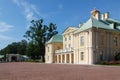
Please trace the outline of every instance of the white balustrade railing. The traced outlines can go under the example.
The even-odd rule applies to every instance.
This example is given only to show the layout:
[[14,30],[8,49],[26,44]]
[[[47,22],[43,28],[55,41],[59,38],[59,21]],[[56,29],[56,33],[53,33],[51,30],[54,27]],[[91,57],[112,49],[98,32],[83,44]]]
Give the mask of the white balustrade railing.
[[71,48],[67,48],[69,49],[63,49],[55,50],[55,53],[61,53],[72,52],[74,50]]

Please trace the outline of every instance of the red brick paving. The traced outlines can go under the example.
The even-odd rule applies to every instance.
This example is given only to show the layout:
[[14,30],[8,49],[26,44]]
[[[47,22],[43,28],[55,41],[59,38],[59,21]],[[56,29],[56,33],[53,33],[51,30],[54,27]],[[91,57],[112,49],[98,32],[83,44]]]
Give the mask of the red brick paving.
[[66,64],[68,65],[60,64],[48,64],[32,63],[23,63],[19,62],[17,63],[0,63],[0,80],[120,80],[120,67],[102,66],[95,66],[79,65],[72,65]]

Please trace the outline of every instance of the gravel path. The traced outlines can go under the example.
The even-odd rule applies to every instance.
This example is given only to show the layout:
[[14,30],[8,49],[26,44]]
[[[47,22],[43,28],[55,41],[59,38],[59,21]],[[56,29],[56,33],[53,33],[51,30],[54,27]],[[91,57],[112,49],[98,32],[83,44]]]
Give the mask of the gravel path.
[[60,64],[48,64],[32,63],[17,62],[14,62],[10,63],[0,63],[0,80],[120,80],[120,67],[105,66],[94,66],[80,65]]

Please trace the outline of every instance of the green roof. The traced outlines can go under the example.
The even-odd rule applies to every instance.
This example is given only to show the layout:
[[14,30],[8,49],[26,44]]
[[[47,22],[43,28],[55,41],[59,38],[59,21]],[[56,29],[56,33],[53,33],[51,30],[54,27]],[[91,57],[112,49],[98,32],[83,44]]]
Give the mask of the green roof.
[[105,21],[116,23],[120,24],[120,21],[109,18]]
[[52,43],[62,43],[63,42],[63,38],[62,35],[55,35],[45,44]]
[[[111,24],[108,20],[98,20],[94,18],[91,17],[88,21],[81,26],[75,33],[79,33],[80,32],[94,27],[99,28],[111,30],[115,30],[120,31],[120,27],[119,23],[116,27],[116,29],[114,29],[114,27],[112,23],[117,23],[115,21],[115,19],[113,22],[113,18],[112,20],[111,18],[112,22]],[[109,18],[109,20],[110,20],[110,19]],[[118,24],[118,21],[117,22]]]

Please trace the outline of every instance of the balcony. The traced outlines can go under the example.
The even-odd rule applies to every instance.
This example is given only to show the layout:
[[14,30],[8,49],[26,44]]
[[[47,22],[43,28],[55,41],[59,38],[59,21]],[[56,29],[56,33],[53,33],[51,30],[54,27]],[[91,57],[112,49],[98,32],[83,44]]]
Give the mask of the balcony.
[[68,49],[63,49],[55,50],[55,53],[62,53],[73,52],[73,48],[66,48]]

